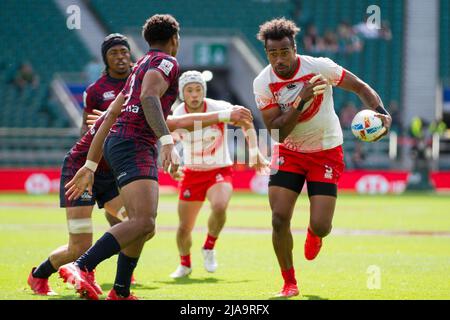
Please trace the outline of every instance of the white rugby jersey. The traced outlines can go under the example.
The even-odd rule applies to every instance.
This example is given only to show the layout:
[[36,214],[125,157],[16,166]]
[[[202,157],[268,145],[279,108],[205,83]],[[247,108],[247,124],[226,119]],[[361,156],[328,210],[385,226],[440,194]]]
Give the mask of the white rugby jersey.
[[[184,162],[184,166],[189,169],[202,171],[231,166],[233,163],[230,157],[227,140],[227,125],[223,122],[190,132],[183,130],[176,130],[180,135],[183,147]],[[229,103],[224,101],[205,98],[203,112],[213,112],[226,110],[234,107]],[[173,115],[178,116],[189,114],[184,102],[174,110]]]
[[343,143],[343,136],[338,117],[335,112],[334,107],[332,86],[337,86],[343,80],[346,70],[328,58],[318,58],[302,55],[296,55],[299,61],[297,70],[291,78],[285,79],[276,74],[270,64],[265,68],[261,72],[255,79],[253,85],[255,97],[258,108],[262,111],[271,108],[280,108],[282,112],[288,111],[292,106],[295,99],[303,87],[303,84],[319,73],[323,75],[332,85],[327,87],[323,95],[316,96],[311,104],[305,107],[299,117],[297,124],[282,145],[290,150],[299,152],[310,153],[335,148]]

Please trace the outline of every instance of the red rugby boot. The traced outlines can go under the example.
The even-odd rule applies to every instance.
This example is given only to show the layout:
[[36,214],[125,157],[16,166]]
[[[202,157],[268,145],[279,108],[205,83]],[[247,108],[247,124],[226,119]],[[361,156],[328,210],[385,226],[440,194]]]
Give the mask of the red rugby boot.
[[131,281],[131,285],[136,285],[137,283],[136,278],[135,280],[134,274],[132,274]]
[[315,259],[318,254],[319,253],[322,246],[322,238],[321,238],[317,236],[308,228],[307,235],[304,247],[304,253],[305,257],[307,260],[311,260]]
[[33,267],[29,275],[27,282],[28,284],[35,294],[47,296],[53,296],[58,294],[52,290],[49,286],[48,281],[48,279],[42,278],[37,278],[33,276],[33,273],[36,268],[37,267]]
[[283,297],[287,298],[299,295],[299,290],[296,284],[289,283],[285,283],[282,289],[276,296],[279,297]]
[[98,295],[102,295],[103,293],[101,286],[96,282],[95,277],[95,270],[94,270],[90,272],[87,272],[87,279],[91,285],[95,290]]
[[111,289],[106,299],[104,300],[139,300],[138,298],[131,293],[130,294],[128,297],[123,297],[117,294],[115,290],[114,291],[114,287],[113,289]]
[[95,288],[90,284],[88,272],[80,270],[80,268],[73,263],[64,266],[60,267],[59,272],[60,277],[62,278],[64,282],[68,282],[74,285],[76,292],[79,293],[81,298],[85,298],[89,300],[98,300],[99,298]]

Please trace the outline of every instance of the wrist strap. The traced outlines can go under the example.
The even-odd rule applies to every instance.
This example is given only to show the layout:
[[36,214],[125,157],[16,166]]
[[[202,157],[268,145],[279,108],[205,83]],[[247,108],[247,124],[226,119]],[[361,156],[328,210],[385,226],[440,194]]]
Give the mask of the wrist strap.
[[293,107],[298,110],[297,111],[301,112],[302,111],[304,106],[306,102],[305,100],[304,102],[304,100],[299,97],[301,96],[296,96],[298,97],[294,100]]
[[220,111],[218,114],[219,122],[230,122],[231,116],[231,110],[223,110],[225,111]]
[[95,162],[90,160],[86,160],[85,165],[84,163],[84,167],[85,167],[95,173],[96,170],[98,166],[98,163]]
[[159,142],[160,141],[162,146],[170,144],[174,144],[173,137],[169,134],[167,135],[162,136],[159,138]]

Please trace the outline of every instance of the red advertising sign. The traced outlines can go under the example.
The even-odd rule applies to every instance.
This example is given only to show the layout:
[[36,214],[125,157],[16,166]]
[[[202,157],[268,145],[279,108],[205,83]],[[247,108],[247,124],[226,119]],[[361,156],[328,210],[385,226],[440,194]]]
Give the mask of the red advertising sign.
[[[366,194],[402,193],[406,187],[409,172],[405,171],[386,171],[357,170],[344,172],[339,183],[339,190],[355,192]],[[20,192],[34,194],[45,194],[59,191],[60,168],[49,169],[28,168],[26,169],[0,169],[0,192]],[[256,175],[253,170],[245,170],[241,171],[235,171],[233,183],[235,190],[248,191],[265,194],[267,190],[268,177]],[[431,179],[437,190],[442,191],[450,191],[450,172],[434,172],[430,175]],[[169,189],[176,189],[178,182],[173,180],[168,174],[160,173],[159,178],[160,185]]]

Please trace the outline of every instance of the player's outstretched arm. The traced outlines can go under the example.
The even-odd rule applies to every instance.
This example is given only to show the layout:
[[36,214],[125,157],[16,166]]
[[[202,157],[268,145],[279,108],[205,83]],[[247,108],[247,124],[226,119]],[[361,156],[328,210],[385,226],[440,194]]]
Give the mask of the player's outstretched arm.
[[244,121],[246,122],[236,123],[234,124],[241,127],[243,131],[248,144],[249,152],[249,166],[257,171],[258,173],[263,174],[267,173],[268,167],[268,161],[260,151],[258,147],[258,141],[256,131],[252,121]]
[[292,108],[283,113],[279,108],[270,108],[262,111],[263,120],[269,130],[279,130],[279,142],[283,142],[292,131],[298,122],[298,118],[304,107],[317,95],[323,93],[328,83],[323,77],[319,74],[306,83],[295,100]]
[[[228,122],[239,125],[241,123],[252,122],[253,118],[251,112],[247,109],[241,106],[234,106],[231,110],[219,111],[207,113],[200,113],[188,114],[180,116],[169,116],[166,122],[168,127],[170,131],[174,131],[178,129],[184,129],[190,131],[197,129],[195,128],[202,128],[223,122],[227,123]],[[202,127],[197,127],[197,125],[201,126]]]
[[381,99],[375,90],[374,90],[367,84],[355,75],[347,70],[342,81],[338,86],[343,89],[354,93],[358,95],[358,96],[365,106],[377,112],[377,116],[382,120],[383,124],[386,129],[377,139],[377,140],[387,134],[391,126],[392,120],[391,116],[385,108]]
[[103,122],[95,134],[90,146],[85,165],[79,169],[73,179],[66,184],[65,187],[67,189],[66,194],[69,200],[76,199],[80,197],[86,189],[90,194],[92,194],[92,189],[94,181],[94,174],[103,154],[103,144],[105,139],[108,134],[110,129],[115,122],[121,111],[122,106],[124,102],[124,97],[121,92],[111,104],[106,112]]
[[164,171],[167,172],[170,165],[170,170],[176,172],[178,169],[180,162],[179,156],[174,146],[174,142],[165,120],[161,104],[160,99],[168,89],[169,85],[158,70],[148,70],[143,79],[140,98],[143,111],[148,124],[161,142],[161,158]]

